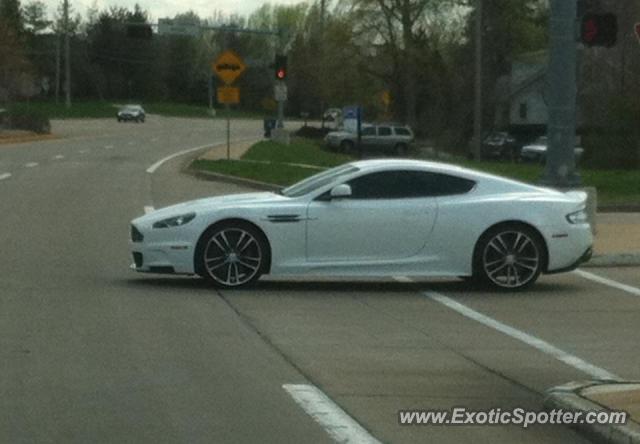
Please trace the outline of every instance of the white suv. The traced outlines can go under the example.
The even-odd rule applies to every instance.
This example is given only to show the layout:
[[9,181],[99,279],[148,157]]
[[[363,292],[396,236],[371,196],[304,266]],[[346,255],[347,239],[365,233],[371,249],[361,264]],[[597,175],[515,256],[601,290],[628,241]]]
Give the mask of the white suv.
[[[361,130],[361,148],[369,150],[377,150],[402,154],[406,154],[414,140],[414,136],[412,130],[407,126],[392,124],[376,124],[378,125],[364,124]],[[358,142],[358,137],[356,133],[342,130],[328,133],[325,138],[325,142],[329,147],[339,149],[346,152],[355,148]]]

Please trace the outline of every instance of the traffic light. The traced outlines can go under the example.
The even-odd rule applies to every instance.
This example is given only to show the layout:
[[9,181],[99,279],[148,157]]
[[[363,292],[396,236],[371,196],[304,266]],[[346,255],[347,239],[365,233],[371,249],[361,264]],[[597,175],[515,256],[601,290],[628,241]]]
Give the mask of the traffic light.
[[583,16],[581,26],[581,42],[587,46],[601,46],[610,47],[614,46],[617,40],[618,27],[617,22],[617,17],[611,13],[598,14],[600,13],[588,13]]
[[287,55],[276,55],[275,60],[274,69],[275,67],[275,78],[278,80],[285,80],[287,75]]

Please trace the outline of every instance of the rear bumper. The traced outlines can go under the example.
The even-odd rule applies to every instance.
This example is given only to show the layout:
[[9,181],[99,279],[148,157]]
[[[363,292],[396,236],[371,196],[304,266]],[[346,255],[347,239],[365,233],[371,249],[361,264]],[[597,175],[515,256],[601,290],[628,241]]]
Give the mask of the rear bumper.
[[582,264],[587,262],[591,259],[593,252],[591,245],[582,255],[579,259],[570,265],[566,267],[546,272],[546,274],[554,274],[573,271],[577,268]]

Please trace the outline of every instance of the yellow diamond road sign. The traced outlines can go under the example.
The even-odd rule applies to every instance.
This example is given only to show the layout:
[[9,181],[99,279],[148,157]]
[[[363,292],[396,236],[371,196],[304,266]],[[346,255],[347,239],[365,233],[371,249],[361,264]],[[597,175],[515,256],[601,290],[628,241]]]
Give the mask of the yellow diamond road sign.
[[232,51],[229,50],[222,53],[212,64],[212,71],[226,84],[231,84],[246,70],[246,66],[240,57]]

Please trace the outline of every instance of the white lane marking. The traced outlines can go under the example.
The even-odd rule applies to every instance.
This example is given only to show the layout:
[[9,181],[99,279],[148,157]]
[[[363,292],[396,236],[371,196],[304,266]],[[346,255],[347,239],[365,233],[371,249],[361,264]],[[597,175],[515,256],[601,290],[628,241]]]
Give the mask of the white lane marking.
[[136,143],[132,141],[131,141],[127,143],[129,144],[128,145],[132,146]]
[[25,166],[27,168],[33,168],[38,166],[39,164],[36,162],[28,162],[30,163],[26,163]]
[[315,386],[306,384],[283,384],[283,388],[305,412],[324,428],[327,433],[337,442],[341,443],[368,444],[380,444],[381,442],[375,438],[341,408]]
[[58,154],[53,157],[54,160],[60,160],[64,159],[65,156],[63,155]]
[[0,180],[5,180],[11,177],[12,176],[11,173],[2,173],[4,174],[0,174]]
[[104,148],[107,149],[113,149],[113,145],[105,145]]
[[592,273],[581,270],[575,270],[574,272],[584,278],[595,282],[621,290],[636,296],[640,296],[640,288],[635,287],[618,282]]
[[88,152],[88,150],[84,149],[83,150],[79,150],[80,155],[81,154],[84,154]]
[[184,150],[170,155],[166,157],[161,159],[149,167],[146,171],[147,173],[152,174],[161,166],[166,162],[180,156],[185,155],[189,153],[208,148],[213,148],[222,145],[222,142],[217,144],[209,144],[196,147]]
[[144,206],[144,210],[145,214],[148,214],[156,210],[154,208],[153,206]]
[[[557,347],[541,339],[510,326],[474,310],[469,307],[441,294],[434,292],[422,292],[426,297],[447,307],[470,319],[474,320],[486,326],[496,330],[512,338],[531,346],[544,353],[550,355],[556,359],[593,377],[599,379],[620,379],[618,376],[604,369],[587,362],[576,356],[564,351]],[[409,277],[399,277],[395,279],[401,282],[413,282]]]

